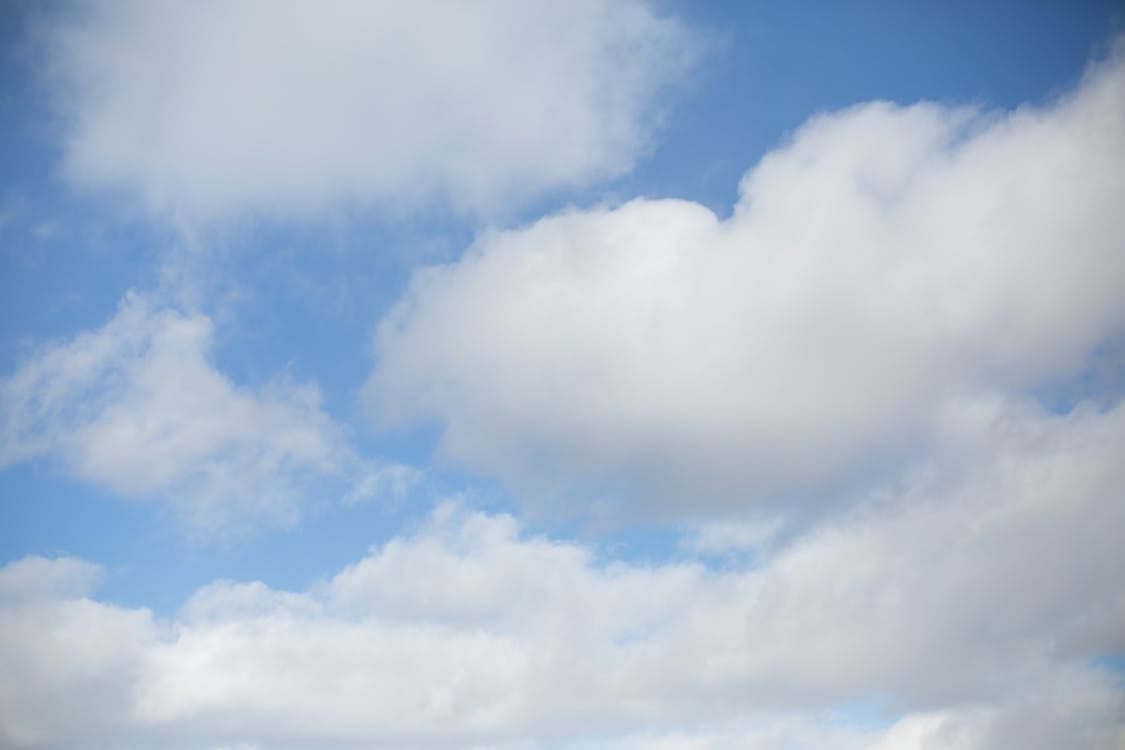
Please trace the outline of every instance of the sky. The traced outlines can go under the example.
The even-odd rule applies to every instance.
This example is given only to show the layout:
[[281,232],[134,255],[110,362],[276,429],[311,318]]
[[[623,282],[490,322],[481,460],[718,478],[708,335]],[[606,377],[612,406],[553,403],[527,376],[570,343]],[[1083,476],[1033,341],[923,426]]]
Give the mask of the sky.
[[826,2],[641,0],[356,2],[121,0],[41,3],[8,0],[0,17],[0,747],[219,750],[795,750],[1118,750],[1125,747],[1125,43],[1125,6],[1118,1]]

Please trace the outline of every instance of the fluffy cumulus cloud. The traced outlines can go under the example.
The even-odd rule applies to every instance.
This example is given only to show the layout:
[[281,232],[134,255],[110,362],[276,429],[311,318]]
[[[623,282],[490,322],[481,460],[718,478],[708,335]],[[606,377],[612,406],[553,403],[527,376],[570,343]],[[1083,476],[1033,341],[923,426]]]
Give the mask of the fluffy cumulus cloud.
[[1125,650],[1125,595],[1118,582],[1125,558],[1118,531],[1124,526],[1125,407],[1058,416],[1031,407],[1001,410],[976,425],[977,439],[993,449],[962,456],[858,507],[842,522],[768,551],[752,566],[713,568],[691,559],[653,564],[608,561],[593,545],[528,534],[514,518],[442,504],[426,523],[303,592],[279,591],[261,583],[215,582],[197,591],[169,621],[88,598],[94,570],[76,560],[25,559],[0,570],[0,661],[7,676],[0,703],[3,743],[13,747],[148,746],[530,747],[563,746],[665,750],[826,746],[872,750],[987,750],[1011,747],[1110,750],[1125,740],[1125,698],[1118,678],[1093,663],[1099,655]]
[[1083,373],[1094,353],[1123,333],[1125,309],[1125,62],[1118,56],[1091,69],[1074,91],[1052,103],[1003,114],[925,104],[870,103],[811,119],[745,176],[733,215],[721,219],[700,205],[678,200],[636,200],[619,207],[564,212],[515,231],[486,233],[459,262],[422,270],[376,336],[378,362],[366,388],[367,404],[385,426],[431,420],[444,427],[443,453],[470,468],[506,479],[528,496],[550,492],[556,479],[635,497],[665,513],[748,501],[839,495],[862,479],[918,454],[996,398],[1018,397]]
[[[1125,56],[1094,65],[1070,94],[1005,114],[930,104],[870,103],[813,118],[746,174],[730,217],[682,200],[650,200],[558,213],[516,230],[484,232],[460,261],[420,270],[379,328],[364,404],[384,427],[436,422],[446,458],[512,485],[521,501],[674,520],[679,542],[660,560],[614,559],[612,545],[536,533],[516,517],[446,501],[356,561],[297,591],[258,581],[212,580],[166,614],[97,598],[97,583],[111,573],[79,558],[29,556],[0,567],[0,746],[16,748],[587,748],[602,750],[1000,750],[1117,750],[1125,745],[1125,684],[1111,657],[1125,653],[1125,461],[1125,243]],[[184,224],[249,215],[316,217],[344,206],[396,211],[435,205],[482,213],[627,170],[646,143],[655,95],[691,58],[691,35],[642,0],[452,3],[148,2],[116,0],[45,11],[41,47],[63,120],[65,173],[76,185],[120,190]],[[425,483],[425,471],[366,463],[322,406],[318,387],[283,378],[238,384],[214,365],[212,320],[188,307],[131,292],[104,326],[38,348],[0,380],[0,466],[44,458],[121,496],[167,502],[200,530],[230,529],[251,521],[294,522],[303,504],[329,491],[345,505],[406,496]]]
[[30,557],[0,568],[0,628],[4,642],[0,662],[5,677],[0,682],[0,743],[7,747],[57,746],[64,737],[68,744],[121,728],[133,681],[137,678],[141,651],[152,644],[153,622],[147,611],[122,609],[86,598],[100,572],[95,566],[69,558],[53,559]]
[[439,0],[407,3],[329,2],[115,2],[87,3],[51,19],[44,35],[52,88],[65,118],[65,174],[78,185],[126,190],[156,210],[203,218],[226,217],[246,210],[286,216],[311,215],[338,204],[403,211],[435,200],[469,212],[502,209],[543,191],[580,185],[627,170],[648,141],[656,92],[682,74],[692,56],[693,36],[674,20],[658,17],[644,0],[552,2],[491,1],[469,4]]
[[259,518],[288,524],[296,517],[300,489],[311,491],[314,480],[362,470],[347,443],[345,433],[321,409],[319,389],[280,377],[254,388],[237,386],[211,363],[212,323],[208,317],[159,305],[144,295],[128,294],[113,318],[100,328],[42,347],[0,382],[0,466],[47,455],[56,457],[78,476],[129,497],[168,500],[200,529],[215,529]]

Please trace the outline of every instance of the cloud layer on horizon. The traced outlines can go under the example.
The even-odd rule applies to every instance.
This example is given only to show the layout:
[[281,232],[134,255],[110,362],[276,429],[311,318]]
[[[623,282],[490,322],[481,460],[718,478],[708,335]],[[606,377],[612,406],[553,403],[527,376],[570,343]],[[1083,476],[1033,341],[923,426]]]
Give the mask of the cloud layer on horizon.
[[[306,592],[286,592],[257,583],[218,581],[197,591],[171,621],[87,597],[94,571],[81,561],[29,558],[0,569],[0,659],[8,676],[0,693],[0,719],[5,745],[33,748],[66,747],[77,741],[105,746],[323,746],[542,747],[557,742],[628,748],[781,748],[811,742],[874,750],[1003,748],[1109,750],[1120,744],[1125,696],[1111,675],[1090,665],[1100,655],[1125,650],[1125,595],[1118,583],[1125,559],[1118,532],[1123,526],[1125,407],[1057,416],[1032,408],[1007,410],[979,428],[978,441],[994,449],[968,456],[871,503],[839,523],[764,554],[755,565],[713,569],[692,559],[654,564],[606,560],[593,545],[529,535],[515,519],[442,504],[422,528],[391,540]],[[882,705],[876,726],[848,719],[848,706]]]

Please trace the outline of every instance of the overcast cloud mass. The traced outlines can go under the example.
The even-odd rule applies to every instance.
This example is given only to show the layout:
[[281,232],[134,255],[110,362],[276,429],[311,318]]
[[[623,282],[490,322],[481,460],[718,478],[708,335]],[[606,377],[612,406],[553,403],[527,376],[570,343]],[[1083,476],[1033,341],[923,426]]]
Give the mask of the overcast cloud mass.
[[[6,10],[3,141],[10,166],[0,171],[0,265],[6,306],[0,340],[0,748],[630,750],[1125,750],[1125,52],[1120,15],[1092,2],[1056,23],[1028,14],[1011,87],[987,73],[1004,66],[1002,40],[966,49],[971,77],[957,78],[952,58],[928,79],[922,38],[913,57],[878,42],[908,28],[968,42],[987,17],[918,9],[905,28],[889,8],[809,11],[646,2],[144,2],[108,0]],[[771,34],[794,47],[825,85],[802,91]],[[841,66],[860,47],[906,83],[894,96],[874,69]],[[738,159],[729,210],[707,190]],[[1063,55],[1062,39],[1077,28],[1079,57]]]

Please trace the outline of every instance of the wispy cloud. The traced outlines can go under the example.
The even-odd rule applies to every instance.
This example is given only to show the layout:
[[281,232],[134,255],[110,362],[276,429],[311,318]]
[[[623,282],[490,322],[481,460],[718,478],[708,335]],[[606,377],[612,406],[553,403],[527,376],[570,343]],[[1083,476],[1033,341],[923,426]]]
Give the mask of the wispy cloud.
[[168,501],[197,528],[215,530],[258,521],[285,525],[295,521],[303,492],[313,492],[319,479],[347,475],[358,466],[343,429],[321,410],[319,388],[280,377],[253,387],[237,386],[211,363],[212,323],[207,316],[164,306],[143,294],[129,293],[113,318],[100,328],[43,346],[0,383],[3,418],[0,422],[0,465],[47,455],[55,457],[76,474],[128,497]]

